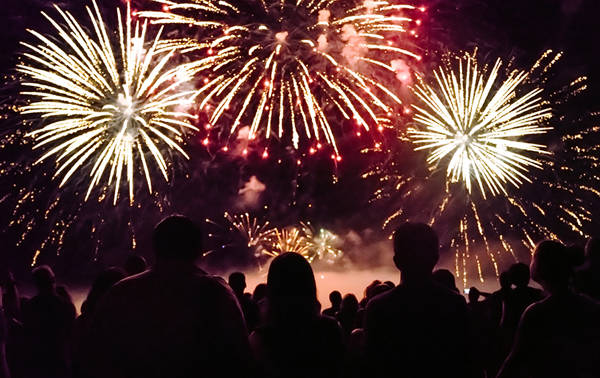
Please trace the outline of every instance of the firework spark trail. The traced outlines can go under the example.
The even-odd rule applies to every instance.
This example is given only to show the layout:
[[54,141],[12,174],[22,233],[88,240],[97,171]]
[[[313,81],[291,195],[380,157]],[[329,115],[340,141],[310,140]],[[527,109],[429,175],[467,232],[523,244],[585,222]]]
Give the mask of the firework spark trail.
[[72,14],[55,7],[61,18],[59,22],[44,13],[45,18],[52,24],[57,34],[51,37],[29,30],[37,40],[37,44],[21,43],[28,51],[23,54],[23,62],[16,67],[23,76],[22,86],[29,89],[21,92],[30,102],[21,108],[21,113],[26,116],[35,115],[45,121],[43,125],[28,132],[27,136],[35,141],[34,149],[45,149],[38,163],[54,157],[56,164],[55,177],[62,176],[59,186],[63,186],[76,174],[86,176],[89,181],[85,197],[86,201],[95,188],[114,185],[113,204],[117,203],[121,181],[127,180],[130,203],[134,201],[134,177],[139,173],[145,177],[148,189],[152,194],[152,168],[149,159],[153,159],[165,180],[169,179],[167,171],[170,161],[165,155],[165,150],[172,150],[188,158],[181,146],[185,131],[198,130],[188,121],[195,117],[180,108],[182,104],[191,104],[195,92],[182,88],[193,76],[193,65],[173,65],[175,50],[160,53],[161,35],[160,30],[153,39],[149,38],[148,22],[132,22],[129,2],[124,22],[118,8],[118,42],[114,41],[95,1],[92,9],[86,7],[94,33],[89,33]]
[[494,195],[501,193],[508,195],[504,184],[509,183],[517,187],[525,181],[532,182],[527,175],[529,167],[541,168],[542,163],[535,156],[548,153],[545,146],[523,140],[528,136],[546,133],[550,128],[541,125],[552,115],[551,109],[543,104],[541,88],[534,88],[523,94],[519,93],[529,74],[523,71],[514,71],[499,84],[498,77],[502,63],[499,58],[488,75],[485,69],[480,69],[474,56],[467,55],[458,61],[458,70],[448,71],[442,67],[435,73],[436,84],[432,86],[423,83],[416,86],[414,92],[423,102],[423,106],[414,105],[416,112],[414,119],[419,128],[409,130],[409,135],[418,146],[417,150],[425,149],[429,151],[428,162],[435,165],[447,163],[445,159],[448,155],[447,174],[452,181],[462,180],[469,192],[473,191],[471,181],[474,177],[484,198],[486,189]]
[[[590,210],[600,201],[600,179],[597,174],[597,141],[600,137],[597,116],[593,114],[567,119],[561,112],[561,104],[585,89],[585,78],[579,78],[553,92],[546,89],[549,74],[561,55],[547,51],[520,82],[515,80],[523,72],[507,69],[505,74],[495,69],[494,83],[487,92],[477,90],[487,87],[490,78],[483,69],[474,74],[475,62],[471,56],[463,58],[463,70],[447,68],[438,72],[434,87],[423,83],[415,90],[422,95],[423,104],[417,106],[417,125],[426,130],[411,129],[396,149],[386,149],[387,160],[376,164],[363,178],[378,178],[378,186],[373,195],[373,201],[397,201],[390,215],[384,222],[384,228],[392,227],[402,221],[422,221],[440,229],[443,247],[454,252],[455,272],[464,284],[468,283],[468,272],[474,272],[481,281],[488,270],[497,274],[506,266],[521,259],[527,259],[536,242],[548,238],[572,242],[588,236],[594,226]],[[485,112],[477,109],[491,109],[485,98],[494,99],[497,109],[504,109],[504,122],[488,121],[485,132],[480,128],[471,134],[482,140],[484,132],[495,136],[491,140],[479,141],[456,141],[455,137],[464,125],[475,125]],[[399,163],[406,161],[407,142],[425,142],[429,160],[425,162],[429,169]],[[513,81],[513,93],[495,93],[506,89],[503,77]],[[449,167],[453,160],[470,163],[465,167],[456,162],[455,173]],[[469,184],[470,176],[474,176],[479,190],[472,190]],[[518,113],[510,114],[529,101],[530,105]],[[491,160],[499,144],[503,145],[495,160]],[[516,155],[522,155],[516,166],[510,164]],[[551,119],[547,104],[553,104],[554,111]],[[465,64],[473,66],[468,76]],[[482,156],[488,161],[471,161]],[[530,137],[544,144],[529,142]],[[553,146],[547,150],[542,145]],[[499,167],[499,162],[509,165]],[[514,152],[509,158],[506,152]]]
[[[139,14],[159,24],[178,24],[198,27],[201,36],[195,47],[193,41],[184,42],[188,51],[197,50],[206,55],[196,61],[199,74],[204,76],[204,85],[200,88],[201,108],[207,110],[210,125],[226,124],[231,136],[244,124],[250,125],[250,138],[265,137],[289,138],[297,149],[302,137],[330,143],[338,155],[335,133],[329,121],[330,108],[334,109],[346,119],[355,121],[357,127],[368,130],[390,125],[389,117],[402,102],[394,91],[364,72],[377,69],[390,72],[393,78],[397,68],[390,63],[394,58],[421,59],[419,55],[407,49],[397,46],[393,39],[408,32],[414,20],[407,16],[417,8],[409,5],[399,5],[384,1],[369,1],[355,6],[350,2],[341,0],[292,2],[269,0],[256,3],[215,1],[211,0],[178,1],[154,0],[163,5],[163,11],[146,11]],[[405,62],[401,67],[405,72],[407,66]]]

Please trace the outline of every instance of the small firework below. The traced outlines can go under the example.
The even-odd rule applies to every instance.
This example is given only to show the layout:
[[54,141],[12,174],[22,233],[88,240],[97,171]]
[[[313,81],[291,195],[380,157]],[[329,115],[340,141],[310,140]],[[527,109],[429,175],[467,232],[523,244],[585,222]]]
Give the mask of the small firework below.
[[266,245],[264,252],[265,255],[275,257],[287,252],[292,252],[300,254],[310,262],[312,262],[315,256],[313,253],[314,249],[314,244],[312,240],[306,237],[300,228],[293,226],[281,229],[274,229],[268,245]]
[[224,218],[227,224],[224,226],[217,222],[207,219],[206,222],[219,227],[220,231],[214,234],[208,234],[212,237],[216,237],[227,241],[222,241],[222,247],[231,246],[238,246],[250,249],[254,257],[258,258],[263,254],[265,246],[269,243],[274,233],[274,229],[269,228],[269,221],[263,222],[247,213],[232,215],[225,211]]
[[65,26],[43,13],[58,34],[45,36],[35,31],[29,31],[38,40],[37,44],[21,43],[29,51],[23,54],[23,62],[16,67],[22,76],[23,95],[30,103],[20,109],[25,116],[34,115],[45,122],[29,130],[27,137],[34,139],[34,149],[46,149],[38,163],[53,157],[56,163],[55,177],[61,176],[61,187],[78,174],[77,182],[86,181],[87,188],[86,201],[96,186],[103,188],[114,185],[114,204],[118,200],[121,181],[127,179],[130,203],[134,201],[134,177],[144,175],[148,189],[152,193],[153,166],[147,160],[152,159],[163,177],[168,181],[169,156],[173,150],[188,158],[181,146],[185,132],[197,129],[188,122],[193,116],[184,109],[192,103],[194,93],[182,87],[194,76],[190,65],[176,65],[172,63],[175,50],[159,52],[160,32],[152,39],[146,23],[132,22],[129,1],[124,23],[118,8],[117,41],[112,39],[114,27],[106,25],[95,1],[92,9],[86,7],[91,24],[83,27],[72,14],[55,6]]
[[223,125],[230,136],[236,135],[238,128],[249,125],[251,139],[276,137],[288,141],[297,149],[303,137],[315,144],[320,141],[331,145],[339,157],[335,133],[328,119],[333,116],[337,120],[342,117],[356,126],[353,133],[363,130],[381,131],[391,123],[389,118],[401,105],[401,101],[391,88],[383,84],[385,75],[405,83],[411,78],[410,64],[422,58],[409,49],[420,21],[412,18],[424,11],[409,5],[402,5],[387,1],[357,1],[345,0],[294,2],[271,0],[257,2],[246,0],[232,2],[209,0],[172,1],[154,0],[167,6],[166,10],[141,12],[140,16],[149,18],[159,24],[178,24],[200,28],[202,39],[198,41],[173,41],[188,51],[194,50],[205,55],[196,61],[204,86],[200,88],[201,108],[208,109],[210,125]]
[[317,231],[310,222],[301,223],[301,225],[304,233],[308,239],[312,240],[312,259],[325,262],[331,264],[340,259],[343,255],[343,251],[339,247],[342,241],[338,235],[326,229],[321,228]]
[[428,162],[433,165],[446,164],[447,176],[453,182],[462,181],[470,194],[472,190],[472,178],[476,181],[483,197],[488,189],[494,195],[501,193],[507,194],[505,186],[508,182],[517,187],[525,181],[532,182],[527,175],[529,167],[541,168],[542,162],[535,158],[541,154],[548,154],[545,145],[528,142],[525,138],[534,135],[546,133],[550,128],[543,125],[552,115],[551,109],[545,105],[541,96],[543,89],[525,85],[529,74],[524,71],[512,71],[501,82],[500,73],[502,62],[499,58],[489,73],[477,63],[475,56],[466,55],[461,58],[456,58],[457,64],[451,68],[442,67],[435,73],[436,81],[433,85],[422,83],[417,85],[414,90],[417,97],[423,101],[423,105],[414,105],[416,112],[414,118],[419,128],[409,130],[409,135],[419,150],[425,149],[429,151]]

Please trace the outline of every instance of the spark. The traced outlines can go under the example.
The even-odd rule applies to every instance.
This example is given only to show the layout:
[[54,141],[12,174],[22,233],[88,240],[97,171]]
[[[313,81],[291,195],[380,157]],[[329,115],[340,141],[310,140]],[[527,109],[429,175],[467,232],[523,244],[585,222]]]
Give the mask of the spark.
[[55,163],[54,178],[60,177],[59,187],[63,187],[76,173],[88,181],[85,201],[89,198],[95,187],[114,187],[113,205],[117,202],[122,181],[127,181],[130,203],[134,202],[134,178],[138,175],[145,177],[148,190],[152,194],[152,160],[167,182],[170,160],[165,152],[172,151],[188,158],[181,145],[185,133],[197,129],[188,121],[194,117],[183,108],[191,104],[195,93],[183,86],[193,77],[193,66],[188,64],[174,65],[175,47],[165,52],[160,30],[151,38],[147,22],[132,21],[129,1],[124,21],[118,8],[116,33],[109,32],[114,28],[105,23],[97,5],[94,1],[93,8],[86,7],[91,25],[83,25],[70,13],[54,6],[61,18],[57,20],[43,13],[54,28],[55,35],[45,35],[33,30],[28,31],[37,39],[36,43],[21,42],[27,51],[17,69],[22,75],[23,95],[29,102],[19,110],[23,115],[39,117],[42,121],[41,126],[29,130],[26,136],[34,141],[34,149],[45,150],[37,163],[53,158]]
[[408,16],[417,9],[410,5],[400,5],[387,1],[366,1],[363,5],[344,0],[287,2],[277,0],[228,2],[210,0],[176,1],[154,0],[169,5],[169,12],[147,11],[139,14],[158,24],[194,25],[202,30],[202,39],[198,41],[196,50],[204,55],[196,62],[199,73],[205,77],[205,83],[200,89],[201,107],[214,102],[208,121],[214,125],[221,124],[232,136],[244,125],[250,126],[250,135],[290,140],[295,148],[299,148],[301,138],[331,144],[339,157],[334,129],[330,123],[331,111],[336,111],[335,120],[342,118],[367,131],[392,121],[382,115],[392,114],[396,106],[403,104],[398,96],[371,73],[388,71],[393,78],[396,70],[390,63],[392,59],[404,58],[419,61],[420,56],[408,49],[388,44],[405,34],[414,20]]
[[441,68],[435,72],[436,82],[432,84],[420,83],[414,89],[414,93],[424,104],[414,106],[416,113],[414,117],[417,127],[409,130],[409,135],[417,146],[416,150],[429,150],[427,162],[433,165],[446,164],[447,176],[453,181],[462,181],[470,194],[472,190],[472,178],[476,181],[485,199],[487,189],[494,195],[501,193],[507,194],[506,183],[519,187],[524,181],[531,182],[527,174],[530,167],[541,168],[542,162],[536,159],[537,155],[549,153],[544,145],[528,142],[525,138],[534,135],[544,134],[552,128],[543,125],[545,121],[553,115],[551,109],[544,104],[542,96],[543,89],[537,87],[523,91],[529,73],[525,71],[514,70],[503,80],[499,77],[502,61],[498,59],[489,73],[485,67],[480,67],[474,55],[466,55],[458,59],[458,67],[453,69]]

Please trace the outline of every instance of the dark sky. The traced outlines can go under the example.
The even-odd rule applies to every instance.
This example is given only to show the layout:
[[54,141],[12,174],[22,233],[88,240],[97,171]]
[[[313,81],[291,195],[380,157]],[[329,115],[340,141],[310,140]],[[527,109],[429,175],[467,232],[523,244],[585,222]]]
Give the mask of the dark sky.
[[[562,73],[567,81],[584,74],[590,77],[590,89],[578,105],[582,109],[597,110],[596,100],[600,94],[600,71],[598,42],[600,38],[600,25],[597,20],[600,13],[600,0],[426,0],[422,3],[427,7],[422,46],[428,53],[424,63],[435,62],[435,57],[439,51],[471,50],[476,46],[483,56],[515,56],[517,63],[530,64],[546,49],[563,50],[566,54]],[[371,161],[359,152],[356,142],[342,142],[342,147],[354,152],[345,154],[343,162],[336,172],[328,158],[308,163],[297,177],[292,157],[278,165],[262,162],[258,159],[242,167],[235,161],[222,162],[217,169],[209,167],[203,173],[203,187],[185,188],[180,196],[184,198],[188,195],[204,196],[205,200],[195,202],[194,214],[199,220],[207,215],[217,217],[234,197],[240,185],[252,175],[256,175],[267,184],[269,198],[264,201],[271,209],[270,217],[283,223],[295,218],[311,219],[333,227],[342,225],[347,229],[379,228],[383,213],[389,209],[367,204],[374,186],[359,178]],[[0,35],[0,68],[5,75],[10,73],[15,63],[19,40],[26,38],[25,28],[43,29],[44,22],[38,11],[50,7],[45,0],[3,0],[3,11],[0,16],[3,31]],[[80,248],[60,260],[67,271],[72,272],[91,257],[88,253],[82,253]],[[21,265],[29,259],[22,256],[16,257],[10,245],[0,254],[9,266]],[[83,1],[63,1],[62,6],[81,13]],[[187,212],[185,200],[173,206],[174,211]],[[119,0],[97,0],[101,4],[110,8]],[[11,192],[9,185],[4,179],[2,193]],[[340,180],[335,185],[331,179],[335,172]],[[3,128],[15,126],[9,122],[3,122]],[[11,243],[5,233],[1,242]],[[124,220],[119,218],[118,223],[121,230]],[[144,0],[137,0],[137,4],[142,7]],[[290,193],[298,190],[295,197]],[[296,200],[296,207],[290,206]]]

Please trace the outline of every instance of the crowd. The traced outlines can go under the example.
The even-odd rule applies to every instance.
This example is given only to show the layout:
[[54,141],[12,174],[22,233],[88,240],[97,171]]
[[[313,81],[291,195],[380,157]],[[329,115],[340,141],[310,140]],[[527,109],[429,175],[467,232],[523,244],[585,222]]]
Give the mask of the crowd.
[[[302,256],[288,252],[271,260],[266,283],[257,285],[252,294],[246,292],[245,276],[239,272],[232,273],[227,281],[204,272],[194,264],[203,250],[198,226],[183,216],[170,216],[157,225],[152,237],[156,261],[149,269],[141,257],[131,257],[123,268],[110,268],[100,274],[92,284],[79,316],[65,287],[57,285],[52,268],[39,265],[31,273],[37,292],[32,298],[21,298],[15,280],[9,275],[2,283],[3,290],[0,335],[0,377],[25,378],[106,378],[263,377],[267,378],[406,377],[500,377],[579,378],[600,377],[600,284],[600,240],[591,239],[584,250],[545,240],[535,248],[531,266],[516,263],[499,276],[500,290],[486,294],[473,287],[468,291],[468,303],[459,292],[450,271],[434,269],[439,257],[437,235],[428,225],[407,222],[396,230],[393,241],[395,267],[400,271],[400,283],[374,281],[365,290],[363,298],[334,291],[329,295],[331,305],[321,311],[312,267]],[[543,287],[543,291],[529,286],[530,276]]]

